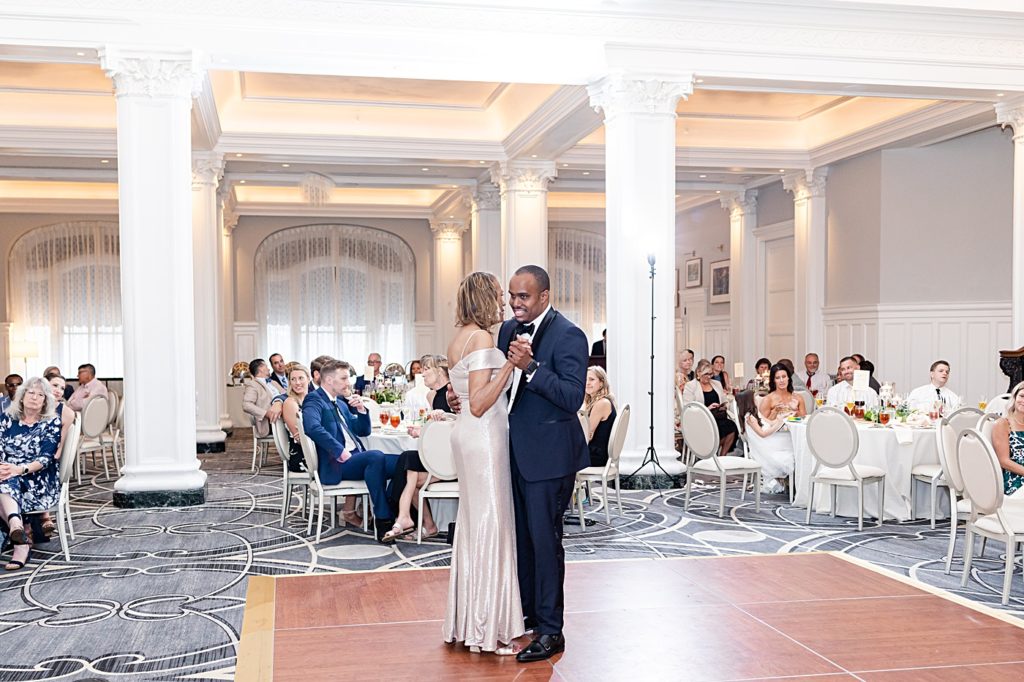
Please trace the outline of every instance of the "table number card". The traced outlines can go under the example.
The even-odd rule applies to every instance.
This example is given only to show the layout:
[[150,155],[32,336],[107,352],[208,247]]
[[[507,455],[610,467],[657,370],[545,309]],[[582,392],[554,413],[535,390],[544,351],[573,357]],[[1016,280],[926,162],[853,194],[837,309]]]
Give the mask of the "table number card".
[[419,388],[425,386],[425,382],[423,377],[420,373],[415,376],[415,387]]
[[369,366],[365,369],[363,377],[366,383],[372,383],[375,379],[373,366]]
[[733,378],[737,379],[744,376],[744,363],[740,362],[736,362],[734,365],[734,369]]
[[855,370],[853,378],[853,390],[865,390],[869,389],[869,379],[870,375],[868,371],[864,370]]

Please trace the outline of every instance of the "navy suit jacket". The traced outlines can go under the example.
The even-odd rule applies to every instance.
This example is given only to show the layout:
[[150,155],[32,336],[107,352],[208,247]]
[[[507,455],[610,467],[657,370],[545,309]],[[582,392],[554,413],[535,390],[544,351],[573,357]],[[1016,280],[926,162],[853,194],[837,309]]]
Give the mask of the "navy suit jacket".
[[352,414],[345,402],[332,400],[322,388],[318,388],[304,399],[302,407],[304,433],[315,443],[319,460],[318,466],[321,482],[325,485],[335,485],[341,481],[341,468],[337,458],[346,447],[353,453],[357,449],[356,443],[348,443],[341,424],[341,418],[345,419],[351,432],[357,436],[368,436],[373,431],[368,412]]
[[[520,473],[526,481],[542,481],[572,475],[589,466],[589,451],[577,414],[583,403],[589,350],[586,337],[581,330],[553,308],[537,327],[532,346],[534,359],[539,366],[528,383],[523,375],[509,415],[511,454]],[[507,354],[517,322],[514,318],[504,322],[499,331],[498,348]]]

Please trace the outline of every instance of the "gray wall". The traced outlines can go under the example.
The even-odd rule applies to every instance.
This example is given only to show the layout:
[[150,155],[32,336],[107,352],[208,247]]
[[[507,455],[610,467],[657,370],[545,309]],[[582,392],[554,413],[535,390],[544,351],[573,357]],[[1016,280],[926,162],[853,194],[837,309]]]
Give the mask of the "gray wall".
[[834,165],[829,171],[826,200],[828,215],[828,246],[826,296],[826,306],[849,306],[871,304],[879,302],[880,275],[879,244],[881,232],[881,208],[882,156],[880,152],[874,152]]
[[[683,270],[686,261],[694,257],[702,258],[702,287],[707,289],[709,285],[710,263],[730,257],[730,223],[728,211],[715,201],[684,212],[677,215],[676,224],[677,267],[680,271],[679,290],[685,290]],[[728,315],[730,310],[728,303],[708,305],[707,315]]]
[[758,224],[764,226],[793,220],[794,212],[793,195],[785,190],[781,181],[758,188],[757,204]]

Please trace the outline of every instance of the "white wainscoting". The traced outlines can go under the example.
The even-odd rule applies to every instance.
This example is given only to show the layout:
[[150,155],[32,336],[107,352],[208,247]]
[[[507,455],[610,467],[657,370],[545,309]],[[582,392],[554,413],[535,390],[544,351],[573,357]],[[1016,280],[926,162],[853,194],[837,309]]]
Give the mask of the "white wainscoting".
[[416,357],[420,357],[425,354],[447,354],[447,347],[439,347],[436,325],[435,321],[422,321],[414,323],[414,344]]
[[236,361],[249,361],[254,358],[259,357],[259,327],[258,323],[254,321],[248,322],[240,322],[236,321],[233,326],[233,345]]
[[[729,315],[718,315],[704,317],[703,338],[703,344],[701,348],[701,354],[699,358],[710,359],[715,355],[729,356],[731,339],[730,337],[731,323]],[[726,363],[731,362],[727,356]]]
[[708,299],[708,288],[694,288],[683,291],[681,297],[684,317],[678,320],[676,328],[677,338],[677,355],[685,348],[694,349],[696,362],[702,359],[710,359],[716,354],[725,355],[729,363],[731,321],[729,315],[707,315]]
[[1007,379],[998,368],[999,350],[1009,348],[1011,331],[1011,307],[1009,302],[981,302],[973,303],[884,304],[869,306],[825,308],[825,346],[822,357],[823,366],[833,373],[840,357],[859,351],[875,363],[877,379],[896,382],[897,392],[904,393],[928,381],[928,368],[934,360],[942,359],[951,363],[950,388],[964,399],[966,404],[975,404],[981,395],[991,396],[1006,391]]

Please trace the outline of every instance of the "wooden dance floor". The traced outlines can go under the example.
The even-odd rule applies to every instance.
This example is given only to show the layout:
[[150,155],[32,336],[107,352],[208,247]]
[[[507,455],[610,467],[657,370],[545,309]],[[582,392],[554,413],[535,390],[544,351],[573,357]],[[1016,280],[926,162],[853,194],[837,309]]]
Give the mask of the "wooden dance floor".
[[236,680],[314,681],[327,680],[558,680],[753,680],[798,677],[802,680],[1024,680],[1024,629],[1016,619],[885,573],[839,555],[822,553],[725,558],[579,562],[566,566],[566,652],[546,662],[519,664],[511,657],[477,654],[439,641],[449,572],[445,569],[395,571],[250,579]]

